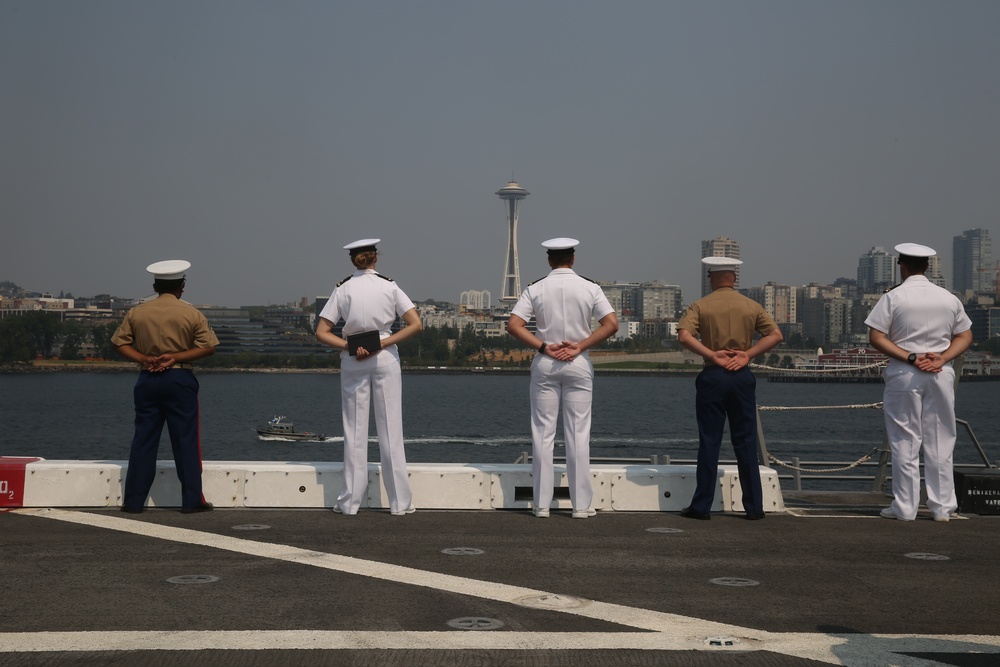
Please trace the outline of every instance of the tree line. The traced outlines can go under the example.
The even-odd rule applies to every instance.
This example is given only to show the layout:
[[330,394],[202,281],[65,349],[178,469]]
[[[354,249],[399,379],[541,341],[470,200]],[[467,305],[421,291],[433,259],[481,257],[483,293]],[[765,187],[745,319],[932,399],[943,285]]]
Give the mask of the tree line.
[[[41,311],[34,311],[25,314],[0,318],[0,365],[28,364],[38,358],[58,357],[67,360],[82,359],[81,351],[87,342],[92,343],[92,357],[119,360],[110,340],[118,325],[116,322],[95,324],[61,320],[59,314]],[[402,362],[407,365],[474,366],[521,366],[529,363],[517,353],[525,348],[510,336],[488,337],[470,325],[461,328],[450,326],[429,328],[398,346]],[[339,354],[332,350],[328,353],[298,355],[243,352],[232,354],[220,353],[199,362],[199,366],[222,368],[339,368]],[[633,337],[625,340],[605,342],[600,348],[630,353],[654,352],[680,348],[675,339]],[[976,341],[975,349],[1000,355],[1000,336],[986,341]],[[784,346],[791,349],[814,349],[813,341],[794,334]],[[791,357],[773,352],[767,359],[768,366],[791,367]]]
[[87,325],[71,321],[62,321],[58,313],[50,313],[42,311],[34,311],[20,315],[3,317],[0,321],[0,364],[27,364],[38,358],[48,358],[55,355],[62,359],[80,359],[83,346],[89,341],[93,344],[94,356],[105,358],[117,358],[109,339],[118,325],[114,323]]

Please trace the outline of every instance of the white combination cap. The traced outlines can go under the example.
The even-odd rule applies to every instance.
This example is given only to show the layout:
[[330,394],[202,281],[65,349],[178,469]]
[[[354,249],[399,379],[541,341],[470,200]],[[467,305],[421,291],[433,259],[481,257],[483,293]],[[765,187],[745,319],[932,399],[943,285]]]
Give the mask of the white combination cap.
[[935,250],[927,246],[914,243],[902,243],[894,247],[895,251],[902,255],[914,257],[929,257],[937,254]]
[[370,249],[374,250],[376,245],[382,240],[374,237],[368,239],[363,239],[355,241],[344,246],[343,248],[353,252],[359,252]]
[[191,263],[185,260],[166,260],[151,264],[146,269],[149,273],[153,274],[156,279],[163,280],[173,280],[185,278],[185,272],[191,267]]
[[562,237],[545,240],[541,245],[548,250],[566,250],[573,249],[580,243],[577,239]]
[[709,272],[731,271],[735,272],[742,263],[742,260],[725,257],[711,256],[713,257],[705,257],[700,261],[707,266]]

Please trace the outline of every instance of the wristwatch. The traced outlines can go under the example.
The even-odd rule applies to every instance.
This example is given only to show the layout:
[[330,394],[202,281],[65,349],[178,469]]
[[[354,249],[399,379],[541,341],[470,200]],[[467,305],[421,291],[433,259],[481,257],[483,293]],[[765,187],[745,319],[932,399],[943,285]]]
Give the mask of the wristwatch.
[[910,353],[907,358],[907,362],[912,365],[913,364],[914,364],[917,359],[917,354],[915,353]]
[[546,350],[547,345],[544,341],[541,346],[537,349],[540,354],[544,354],[545,348]]

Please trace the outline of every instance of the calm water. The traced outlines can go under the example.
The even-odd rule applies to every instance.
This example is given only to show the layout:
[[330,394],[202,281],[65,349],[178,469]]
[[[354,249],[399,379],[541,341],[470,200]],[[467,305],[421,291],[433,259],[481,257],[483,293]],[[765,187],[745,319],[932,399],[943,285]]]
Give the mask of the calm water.
[[[204,460],[340,461],[342,456],[342,431],[339,404],[339,375],[251,374],[201,374],[202,443]],[[41,456],[48,459],[127,460],[133,417],[131,391],[136,377],[130,374],[55,373],[51,374],[0,375],[0,400],[4,426],[0,439],[0,456]],[[528,376],[472,376],[404,375],[404,426],[408,460],[415,462],[510,463],[530,447]],[[693,378],[597,377],[595,391],[592,450],[594,457],[631,457],[667,454],[674,458],[692,458],[697,448]],[[785,459],[795,456],[810,460],[854,460],[882,443],[882,411],[870,410],[821,410],[761,413],[770,453]],[[758,385],[758,403],[763,406],[806,406],[860,404],[881,401],[881,384],[771,384],[762,379]],[[970,422],[991,459],[1000,459],[1000,383],[970,383],[959,386],[957,415]],[[298,429],[326,433],[327,442],[303,443],[259,439],[253,428],[275,415],[287,415]],[[978,462],[968,436],[961,430],[956,455],[957,462]],[[160,457],[170,459],[169,444],[164,434]],[[378,461],[377,446],[373,441],[369,460]]]

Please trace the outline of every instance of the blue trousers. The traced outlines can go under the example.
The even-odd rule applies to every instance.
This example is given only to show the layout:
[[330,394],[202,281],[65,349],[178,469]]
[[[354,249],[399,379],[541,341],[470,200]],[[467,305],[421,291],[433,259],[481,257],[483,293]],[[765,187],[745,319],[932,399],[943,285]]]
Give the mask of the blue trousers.
[[708,514],[712,507],[718,482],[718,464],[724,427],[728,417],[732,445],[735,452],[743,495],[742,500],[745,511],[750,515],[763,513],[762,494],[757,451],[755,379],[748,367],[732,373],[719,366],[707,366],[696,378],[696,414],[699,432],[699,448],[697,462],[697,486],[690,505],[692,511],[699,514]]
[[205,502],[202,493],[202,468],[199,431],[198,381],[192,371],[185,369],[172,369],[158,373],[141,372],[134,388],[135,429],[130,451],[122,506],[137,510],[144,506],[156,474],[157,452],[164,422],[168,428],[177,474],[181,484],[183,508],[196,508]]

